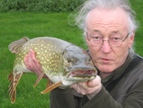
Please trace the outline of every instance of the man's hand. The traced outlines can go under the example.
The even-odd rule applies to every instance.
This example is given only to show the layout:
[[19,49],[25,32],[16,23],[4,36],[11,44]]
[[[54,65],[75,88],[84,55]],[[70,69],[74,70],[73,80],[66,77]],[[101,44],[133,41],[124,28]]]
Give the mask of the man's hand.
[[36,58],[35,52],[32,50],[30,50],[28,54],[25,56],[24,61],[25,64],[28,70],[29,69],[31,71],[36,73],[38,77],[41,73],[42,71],[42,68],[40,64]]
[[83,95],[87,95],[90,100],[92,97],[93,97],[101,90],[102,86],[101,82],[101,78],[97,75],[94,79],[89,81],[75,84],[74,84],[70,87],[73,88],[79,93]]

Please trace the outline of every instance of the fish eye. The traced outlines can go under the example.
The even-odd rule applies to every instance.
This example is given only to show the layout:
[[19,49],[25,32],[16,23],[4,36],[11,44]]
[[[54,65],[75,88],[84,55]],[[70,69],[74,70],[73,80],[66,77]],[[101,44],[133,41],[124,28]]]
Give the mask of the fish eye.
[[71,59],[67,59],[68,64],[69,63],[72,62]]
[[77,59],[75,58],[71,58],[67,59],[67,62],[70,63],[76,63],[77,61]]

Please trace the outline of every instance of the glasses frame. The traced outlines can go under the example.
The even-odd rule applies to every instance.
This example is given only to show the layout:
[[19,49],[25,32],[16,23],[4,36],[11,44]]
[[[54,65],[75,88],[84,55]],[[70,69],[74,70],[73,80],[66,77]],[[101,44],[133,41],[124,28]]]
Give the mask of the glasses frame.
[[88,35],[86,32],[87,36],[87,38],[90,42],[93,46],[97,46],[98,47],[103,45],[104,41],[108,41],[109,45],[115,47],[119,47],[128,37],[130,33],[127,33],[126,37],[120,42],[122,43],[118,45],[116,46],[117,45],[112,45],[110,44],[110,40],[109,39],[107,40],[103,40],[102,38],[102,41],[100,45],[94,45],[90,40],[92,39],[90,38],[89,40]]

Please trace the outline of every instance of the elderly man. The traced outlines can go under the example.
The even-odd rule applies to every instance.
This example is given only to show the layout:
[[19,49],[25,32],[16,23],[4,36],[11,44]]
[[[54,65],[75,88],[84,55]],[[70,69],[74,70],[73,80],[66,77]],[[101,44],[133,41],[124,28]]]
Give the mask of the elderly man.
[[[72,85],[71,88],[66,89],[62,89],[58,88],[51,92],[51,108],[111,108],[143,108],[143,65],[142,58],[135,54],[132,48],[133,43],[135,35],[135,31],[137,27],[132,11],[127,0],[87,0],[83,5],[76,19],[79,26],[83,31],[89,49],[88,52],[92,59],[96,68],[98,69],[98,76],[94,79],[90,81],[76,84]],[[41,71],[41,66],[35,58],[35,53],[31,50],[25,58],[25,63],[28,69],[35,71],[38,76]]]

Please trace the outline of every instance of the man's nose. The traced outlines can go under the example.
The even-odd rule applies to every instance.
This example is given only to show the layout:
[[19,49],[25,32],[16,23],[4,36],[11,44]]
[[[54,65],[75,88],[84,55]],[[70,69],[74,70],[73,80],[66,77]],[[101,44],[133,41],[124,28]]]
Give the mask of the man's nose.
[[103,45],[102,43],[101,50],[102,52],[107,53],[111,52],[111,47],[109,43],[109,40],[103,40]]

